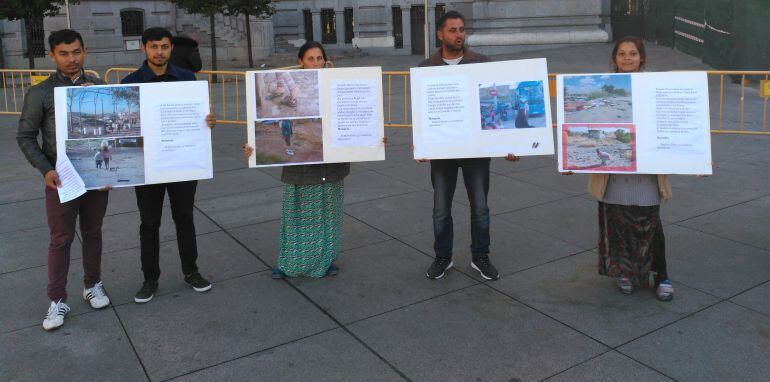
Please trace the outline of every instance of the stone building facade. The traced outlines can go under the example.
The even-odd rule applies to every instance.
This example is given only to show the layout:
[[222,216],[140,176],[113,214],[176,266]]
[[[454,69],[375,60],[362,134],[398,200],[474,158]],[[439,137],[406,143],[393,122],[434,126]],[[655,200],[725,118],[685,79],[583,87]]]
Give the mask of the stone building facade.
[[[79,4],[70,4],[70,19],[72,28],[81,32],[89,52],[88,66],[97,68],[119,66],[135,66],[144,59],[140,49],[140,35],[145,28],[157,26],[164,27],[174,33],[191,34],[198,38],[205,69],[210,66],[210,23],[207,17],[184,12],[169,2],[160,0],[118,1],[97,1],[81,0]],[[0,50],[4,68],[28,68],[27,47],[32,43],[36,68],[52,68],[52,63],[44,56],[48,49],[47,38],[50,32],[67,27],[66,11],[63,7],[59,15],[42,19],[34,28],[33,41],[29,41],[23,21],[0,20]],[[243,66],[247,61],[245,18],[216,15],[217,58],[221,67]],[[274,40],[272,22],[251,17],[252,45],[255,60],[272,54]]]
[[[466,18],[469,33],[468,44],[481,52],[492,54],[538,49],[563,44],[567,44],[609,41],[611,37],[610,18],[610,0],[558,0],[436,1],[429,1],[428,11],[430,48],[436,46],[435,33],[435,22],[440,15],[449,10],[460,11]],[[331,49],[360,48],[367,51],[390,54],[419,54],[423,52],[425,2],[418,0],[393,0],[389,1],[373,0],[321,0],[303,1],[279,0],[274,2],[276,9],[273,22],[276,50],[290,50],[309,39],[322,42]]]

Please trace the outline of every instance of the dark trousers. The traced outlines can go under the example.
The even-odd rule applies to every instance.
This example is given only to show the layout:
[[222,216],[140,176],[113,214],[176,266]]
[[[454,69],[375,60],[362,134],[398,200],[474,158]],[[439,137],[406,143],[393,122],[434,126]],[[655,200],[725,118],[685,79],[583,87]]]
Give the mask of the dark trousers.
[[487,198],[489,190],[490,168],[490,158],[470,158],[465,159],[431,160],[431,179],[434,191],[433,223],[434,227],[434,252],[437,257],[451,257],[453,245],[453,221],[451,213],[452,202],[456,186],[458,169],[462,169],[463,177],[471,208],[471,252],[473,256],[489,254],[490,237],[489,233],[490,221],[489,209],[487,205]]
[[108,192],[96,191],[89,191],[77,199],[64,203],[60,203],[57,191],[46,187],[45,198],[48,224],[50,232],[50,240],[48,250],[48,282],[47,293],[50,301],[67,300],[66,285],[70,262],[70,253],[71,245],[75,237],[76,221],[80,216],[80,227],[82,239],[82,260],[84,272],[84,284],[87,289],[100,281],[102,249],[102,225],[108,202]]
[[197,185],[197,181],[180,182],[148,185],[135,187],[135,190],[140,216],[141,266],[146,281],[157,281],[160,275],[159,257],[160,235],[160,229],[165,192],[168,191],[172,215],[176,228],[177,241],[183,272],[187,275],[198,272],[196,262],[198,254],[193,214],[193,207]]

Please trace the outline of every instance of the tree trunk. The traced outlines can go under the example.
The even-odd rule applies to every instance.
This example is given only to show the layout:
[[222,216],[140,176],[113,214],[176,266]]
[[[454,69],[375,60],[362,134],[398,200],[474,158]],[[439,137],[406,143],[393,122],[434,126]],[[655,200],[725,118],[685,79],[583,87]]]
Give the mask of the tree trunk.
[[[211,13],[209,17],[211,33],[210,35],[211,37],[212,62],[212,70],[215,71],[217,70],[217,62],[216,45],[215,18],[215,14]],[[212,82],[217,82],[217,78],[216,75],[212,75],[211,78]]]
[[32,32],[31,23],[32,17],[25,17],[24,20],[25,29],[27,45],[27,53],[29,69],[35,69],[35,61],[34,54],[32,46]]
[[253,68],[254,64],[253,63],[252,40],[251,37],[250,16],[249,11],[245,12],[246,28],[247,45],[248,57],[249,68]]

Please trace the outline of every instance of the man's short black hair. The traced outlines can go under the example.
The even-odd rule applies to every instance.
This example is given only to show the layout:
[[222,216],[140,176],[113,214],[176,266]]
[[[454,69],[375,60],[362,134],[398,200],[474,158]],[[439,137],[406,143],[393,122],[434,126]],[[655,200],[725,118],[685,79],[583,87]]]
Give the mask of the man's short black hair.
[[145,45],[150,41],[161,41],[164,37],[169,39],[169,42],[172,42],[173,37],[170,31],[165,28],[159,27],[153,27],[145,30],[142,34],[142,44]]
[[55,31],[50,34],[48,40],[51,52],[56,46],[60,44],[70,44],[76,41],[79,41],[82,47],[85,47],[82,37],[78,32],[71,29],[64,29]]
[[463,21],[463,23],[465,23],[465,19],[463,15],[461,13],[452,10],[452,11],[447,12],[438,19],[436,27],[438,31],[439,30],[443,28],[447,20],[452,19],[459,19]]

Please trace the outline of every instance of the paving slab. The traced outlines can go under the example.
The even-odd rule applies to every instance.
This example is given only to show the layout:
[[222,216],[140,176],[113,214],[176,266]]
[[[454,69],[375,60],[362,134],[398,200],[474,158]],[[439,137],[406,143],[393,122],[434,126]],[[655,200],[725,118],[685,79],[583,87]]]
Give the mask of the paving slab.
[[25,230],[47,226],[45,203],[43,199],[32,200],[0,205],[0,233],[13,232],[19,230]]
[[597,201],[582,197],[570,197],[541,205],[498,215],[502,219],[510,222],[517,226],[525,227],[578,246],[584,249],[591,249],[597,247],[598,230]]
[[573,330],[484,286],[480,285],[465,289],[354,324],[349,326],[350,330],[363,340],[412,380],[540,380],[591,358],[607,350],[604,346]]
[[408,164],[380,169],[374,171],[388,177],[411,185],[418,188],[432,192],[433,188],[432,187],[430,173],[430,165],[426,163],[414,164],[416,165]]
[[147,381],[146,376],[113,310],[109,308],[98,312],[72,317],[68,316],[64,327],[52,332],[46,332],[40,327],[33,327],[0,336],[0,365],[0,381],[45,381],[49,380],[64,381]]
[[164,380],[247,355],[334,328],[335,324],[284,282],[272,280],[267,272],[217,283],[210,292],[200,294],[190,290],[159,297],[147,304],[127,304],[116,308],[138,354],[152,380]]
[[[735,205],[735,202],[729,199],[715,197],[712,195],[680,188],[672,187],[672,197],[668,202],[662,203],[660,211],[663,224],[668,225],[672,223],[680,222],[729,207]],[[676,178],[671,181],[676,183]]]
[[[0,274],[34,267],[45,266],[47,262],[48,247],[50,235],[48,227],[42,227],[26,230],[22,230],[0,234]],[[71,247],[71,259],[80,259],[82,254],[81,243],[76,234]]]
[[679,381],[696,381],[700,382],[717,381],[765,381],[770,380],[770,337],[770,317],[746,309],[729,302],[723,302],[717,305],[621,347],[619,351]]
[[770,183],[770,178],[767,174],[767,167],[759,167],[759,163],[748,163],[740,159],[723,163],[717,162],[713,175],[708,177],[684,176],[679,176],[672,178],[672,186],[706,194],[718,198],[735,203],[743,202],[759,198],[770,194],[768,187]]
[[[487,201],[491,214],[496,215],[558,200],[570,197],[570,195],[562,192],[555,191],[504,176],[490,178],[490,189]],[[468,196],[461,177],[458,177],[458,183],[454,198],[456,202],[469,206]]]
[[581,174],[563,175],[558,172],[556,168],[548,167],[539,168],[511,173],[506,176],[551,190],[557,191],[572,195],[581,195],[587,193],[588,178],[588,174]]
[[728,298],[762,283],[770,279],[770,252],[745,245],[677,225],[666,227],[667,263],[670,277],[705,292],[724,298]]
[[546,155],[544,156],[527,156],[521,157],[519,161],[513,162],[507,160],[503,158],[492,158],[490,170],[493,173],[501,175],[506,175],[518,172],[539,168],[549,168],[556,172],[557,170],[557,163],[555,155]]
[[770,317],[770,281],[765,283],[739,295],[731,299],[731,301],[746,308],[762,313]]
[[245,160],[246,159],[239,158],[229,155],[219,153],[213,156],[213,169],[215,174],[220,172],[238,169],[249,168]]
[[770,250],[770,202],[770,196],[765,197],[691,219],[680,223],[681,225],[757,247]]
[[[419,232],[433,229],[432,211],[433,207],[433,194],[424,190],[412,193],[373,200],[365,203],[360,203],[346,206],[346,213],[367,224],[395,237],[404,236]],[[470,213],[469,208],[455,202],[452,209],[453,218],[456,225],[470,220]]]
[[0,183],[0,205],[10,203],[38,199],[43,203],[45,184],[43,179],[38,173],[36,176],[26,177],[15,177],[8,179],[3,179]]
[[501,291],[567,325],[611,347],[615,347],[662,327],[719,301],[719,299],[675,282],[676,296],[672,302],[664,303],[657,300],[652,289],[635,291],[633,295],[624,295],[617,290],[613,279],[598,275],[596,266],[597,254],[591,251],[580,254],[503,278],[490,286]]
[[477,282],[466,276],[458,273],[438,280],[430,280],[425,277],[425,271],[431,262],[429,258],[399,242],[393,240],[375,244],[341,253],[337,263],[341,270],[337,276],[318,279],[306,278],[292,278],[291,282],[338,320],[344,324],[363,319],[472,285]]
[[199,181],[196,194],[197,201],[241,193],[251,193],[270,188],[280,187],[283,184],[278,180],[266,174],[255,169],[244,168],[235,170],[226,171],[219,173],[212,179]]
[[[264,270],[268,268],[228,235],[221,231],[197,236],[197,241],[199,254],[197,262],[200,273],[211,282],[215,283],[224,280]],[[141,270],[140,253],[139,247],[107,254],[103,257],[102,266],[102,276],[113,305],[132,303],[135,292],[141,287],[144,277]],[[155,297],[190,289],[183,281],[184,276],[182,271],[177,242],[173,240],[160,244],[160,265],[161,273],[159,281],[159,288]],[[82,273],[79,268],[74,268],[77,279],[82,278]]]
[[405,165],[411,165],[416,166],[419,164],[415,162],[413,152],[410,145],[402,145],[396,146],[388,145],[386,148],[386,160],[382,161],[375,161],[359,162],[359,165],[366,168],[374,170]]
[[[237,228],[229,231],[237,239],[268,264],[275,265],[276,258],[279,251],[280,229],[280,219],[267,222]],[[346,214],[343,219],[343,231],[340,246],[341,251],[360,247],[390,239],[389,236]]]
[[277,187],[251,193],[244,193],[219,197],[197,201],[196,206],[208,216],[220,225],[227,229],[249,225],[267,221],[274,220],[280,217],[280,213],[282,200],[282,188]]
[[[388,140],[388,146],[405,146],[411,148],[410,146],[413,142],[413,134],[411,128],[385,128],[385,133]],[[394,123],[396,122],[394,118]]]
[[419,190],[417,188],[408,184],[388,177],[373,171],[360,172],[362,173],[351,174],[345,178],[344,182],[345,196],[345,204],[349,204],[358,203],[390,196],[405,194]]
[[630,358],[615,351],[610,351],[584,363],[569,369],[544,381],[549,382],[604,382],[627,381],[671,382],[673,380],[654,370]]
[[404,381],[399,375],[346,332],[341,329],[335,329],[287,344],[215,366],[171,380],[177,382],[237,381],[252,380],[275,381],[281,380],[290,381]]
[[[140,224],[139,211],[109,216],[104,217],[102,230],[103,244],[103,251],[107,253],[140,246],[139,231]],[[160,241],[163,242],[176,239],[176,228],[173,222],[170,206],[163,207],[160,231]],[[198,210],[194,210],[194,220],[197,235],[218,231],[221,229]]]
[[[492,217],[490,224],[490,258],[502,276],[516,272],[583,251],[580,247],[510,222],[497,217]],[[477,272],[470,267],[471,256],[470,247],[470,223],[455,224],[454,235],[455,235],[453,257],[455,268],[469,274],[477,280],[482,280]],[[401,240],[426,254],[433,256],[434,235],[432,229],[418,234],[402,237]],[[427,269],[427,264],[423,267]]]
[[[120,188],[115,188],[109,191],[108,204],[106,214],[106,216],[114,215],[138,211],[138,209],[134,187],[118,187]],[[164,206],[168,205],[168,196],[164,200]]]

